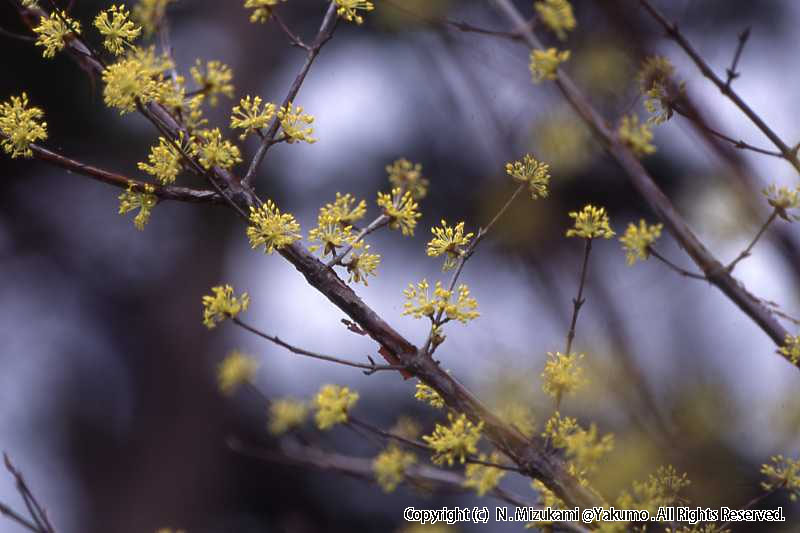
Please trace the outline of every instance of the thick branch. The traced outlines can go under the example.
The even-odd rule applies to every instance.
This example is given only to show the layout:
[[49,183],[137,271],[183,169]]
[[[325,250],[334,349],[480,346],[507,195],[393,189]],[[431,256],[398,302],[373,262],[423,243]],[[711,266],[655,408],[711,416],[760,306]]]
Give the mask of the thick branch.
[[[648,203],[651,208],[664,223],[668,230],[703,272],[708,280],[717,287],[747,315],[778,345],[782,345],[787,332],[768,309],[737,280],[733,278],[725,268],[706,248],[695,235],[664,193],[660,189],[633,153],[617,139],[616,135],[610,130],[602,116],[592,107],[588,100],[577,88],[570,78],[560,72],[555,82],[565,98],[603,143],[608,152],[624,170],[631,182]],[[525,21],[510,0],[494,0],[497,6],[516,27],[523,27]],[[536,48],[542,48],[541,44],[531,30],[525,33],[527,45]]]

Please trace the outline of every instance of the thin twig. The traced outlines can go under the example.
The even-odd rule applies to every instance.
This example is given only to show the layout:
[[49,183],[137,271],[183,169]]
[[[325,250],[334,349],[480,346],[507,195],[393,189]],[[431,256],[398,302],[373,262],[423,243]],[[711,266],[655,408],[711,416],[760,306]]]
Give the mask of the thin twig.
[[638,0],[642,6],[663,28],[668,36],[678,44],[695,64],[704,76],[708,79],[749,118],[754,125],[777,147],[783,158],[793,165],[796,170],[800,173],[800,161],[797,154],[797,147],[791,149],[742,98],[736,93],[730,85],[717,76],[708,64],[679,30],[677,25],[671,22],[648,0]]
[[707,280],[706,276],[688,271],[678,266],[666,258],[658,252],[651,246],[648,246],[648,250],[649,254],[653,256],[667,266],[679,274],[683,276],[701,280]]
[[[336,3],[331,0],[318,32],[313,42],[307,50],[306,59],[283,101],[282,106],[287,106],[294,101],[314,61],[327,41],[331,38],[338,22]],[[242,184],[247,187],[251,186],[257,170],[268,150],[274,143],[272,142],[277,134],[280,124],[279,118],[275,116],[262,142],[252,160],[246,174],[242,180]]]
[[36,37],[29,36],[15,33],[4,28],[0,26],[0,35],[8,37],[14,39],[26,42],[34,42],[37,40]]
[[[779,490],[785,487],[786,483],[785,481],[780,484],[774,487],[770,490],[762,493],[748,501],[740,510],[745,510],[749,509],[753,507]],[[723,531],[731,524],[731,520],[719,525],[718,530]]]
[[726,81],[725,85],[729,90],[732,81],[740,76],[740,73],[736,70],[738,65],[739,60],[745,45],[750,35],[751,28],[749,27],[739,34],[737,47],[730,67],[726,71],[728,77]]
[[733,138],[711,127],[706,123],[699,120],[694,117],[688,112],[682,109],[681,106],[676,105],[672,107],[675,112],[691,121],[695,124],[709,133],[731,144],[737,149],[748,150],[764,155],[781,158],[784,158],[783,154],[777,151],[761,148],[753,145],[742,140]]
[[761,227],[755,236],[749,244],[726,268],[727,272],[732,272],[737,264],[742,260],[750,256],[753,248],[773,221],[775,220],[778,215],[778,211],[776,208]]
[[34,522],[38,525],[37,531],[44,533],[55,533],[55,530],[50,522],[46,512],[42,506],[41,506],[32,492],[20,471],[12,464],[8,454],[4,452],[3,457],[5,466],[8,471],[15,479],[17,489],[24,501]]
[[396,370],[394,371],[406,370],[405,365],[383,365],[375,364],[369,356],[371,363],[359,363],[336,357],[322,354],[303,349],[290,344],[282,340],[276,336],[269,335],[244,322],[237,317],[233,317],[232,322],[246,330],[260,337],[286,349],[292,353],[356,368],[365,369],[365,374],[370,375],[379,371],[385,371]]
[[272,17],[276,22],[282,31],[286,34],[290,41],[292,45],[303,49],[307,51],[307,52],[311,50],[311,47],[304,43],[301,38],[291,31],[281,18],[277,12],[273,12]]
[[340,263],[354,247],[357,243],[368,235],[389,224],[391,220],[389,216],[382,214],[374,220],[357,234],[354,240],[341,252],[333,257],[326,265],[329,269]]
[[27,519],[23,516],[12,509],[7,505],[0,502],[0,513],[12,521],[17,523],[29,530],[36,533],[40,533],[43,531],[37,525]]
[[574,340],[577,321],[580,310],[585,301],[582,295],[584,290],[586,277],[588,269],[588,263],[592,245],[592,239],[588,237],[585,241],[585,245],[580,277],[580,281],[576,298],[572,299],[573,305],[573,311],[569,329],[566,338],[566,348],[565,355],[568,356],[571,354],[573,340]]

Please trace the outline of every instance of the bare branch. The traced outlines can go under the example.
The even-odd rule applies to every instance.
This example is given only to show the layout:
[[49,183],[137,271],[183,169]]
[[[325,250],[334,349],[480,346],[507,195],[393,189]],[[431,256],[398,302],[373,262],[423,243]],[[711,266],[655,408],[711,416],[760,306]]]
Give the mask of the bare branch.
[[369,363],[360,363],[347,360],[306,350],[287,343],[276,336],[269,335],[247,324],[237,317],[233,317],[232,322],[244,329],[260,337],[286,349],[290,352],[312,358],[331,362],[347,366],[364,369],[367,371],[364,373],[370,375],[379,371],[394,370],[398,371],[407,369],[402,365],[378,365],[373,362]]
[[742,53],[748,39],[749,39],[751,28],[749,27],[739,34],[737,47],[730,67],[726,70],[727,78],[725,85],[729,89],[731,84],[734,79],[739,77],[740,73],[736,70]]
[[[555,83],[566,99],[602,142],[608,152],[624,170],[630,180],[674,237],[686,251],[712,284],[716,286],[761,328],[778,345],[782,345],[787,332],[768,309],[737,280],[733,278],[700,241],[644,168],[636,156],[624,145],[610,129],[603,117],[595,110],[569,77],[559,70]],[[494,0],[497,6],[516,27],[523,27],[525,21],[510,0]],[[542,48],[541,44],[531,30],[524,33],[528,45],[534,48]]]
[[[332,36],[338,21],[336,3],[331,1],[314,41],[307,50],[306,59],[290,88],[281,106],[286,106],[294,101],[314,61],[323,47]],[[274,143],[280,124],[277,115],[273,120],[255,155],[252,160],[247,172],[241,183],[248,188],[252,184],[258,167],[263,160],[268,150]]]

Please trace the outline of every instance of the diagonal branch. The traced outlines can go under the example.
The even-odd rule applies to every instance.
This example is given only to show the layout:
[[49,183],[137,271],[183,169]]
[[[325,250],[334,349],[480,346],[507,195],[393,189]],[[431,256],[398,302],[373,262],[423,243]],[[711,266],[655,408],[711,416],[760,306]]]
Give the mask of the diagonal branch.
[[[641,5],[665,31],[668,37],[675,41],[692,60],[704,76],[708,79],[749,118],[754,125],[777,147],[783,158],[787,160],[800,173],[800,163],[797,152],[797,147],[790,148],[742,98],[731,88],[730,79],[727,83],[719,77],[680,31],[675,23],[670,22],[649,0],[639,0]],[[740,54],[749,33],[744,38],[740,37],[740,47],[737,51],[737,58]]]
[[[307,48],[306,59],[290,88],[281,106],[286,106],[294,101],[314,61],[319,54],[322,48],[333,35],[338,21],[336,3],[331,1],[317,34],[312,44]],[[251,186],[258,168],[270,147],[275,144],[275,137],[280,126],[280,120],[275,116],[256,153],[252,160],[247,172],[242,180],[242,184],[247,187]]]
[[[651,208],[664,223],[668,230],[703,272],[706,278],[726,295],[770,337],[776,345],[782,345],[787,333],[771,311],[767,308],[737,280],[722,265],[698,239],[667,197],[660,189],[633,153],[618,140],[603,118],[569,77],[560,71],[555,82],[564,97],[601,141],[608,152],[624,170],[631,182],[648,203]],[[496,7],[517,27],[523,27],[526,22],[510,0],[495,0]],[[532,31],[526,31],[525,35],[528,46],[541,49],[541,44]]]
[[160,200],[170,200],[197,203],[222,203],[222,198],[214,191],[172,186],[163,186],[155,184],[151,184],[80,162],[34,144],[29,145],[35,158],[66,170],[87,176],[101,182],[120,188],[128,188],[131,184],[137,192],[144,192],[145,185],[152,185],[155,189],[154,193]]

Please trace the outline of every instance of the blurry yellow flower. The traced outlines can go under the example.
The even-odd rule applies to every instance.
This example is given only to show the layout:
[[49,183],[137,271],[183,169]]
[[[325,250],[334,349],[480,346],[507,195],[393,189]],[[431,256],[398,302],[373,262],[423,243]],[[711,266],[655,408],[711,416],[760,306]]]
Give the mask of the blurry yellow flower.
[[326,430],[340,423],[346,422],[348,418],[348,412],[355,404],[359,397],[358,393],[350,390],[348,387],[341,387],[337,385],[324,385],[319,391],[314,398],[314,406],[316,410],[315,419],[318,428],[322,430]]
[[553,80],[557,79],[557,70],[561,64],[570,59],[570,50],[559,51],[555,48],[550,48],[546,50],[534,49],[530,55],[530,65],[529,65],[533,80],[536,83],[547,80]]
[[218,368],[218,383],[220,391],[224,394],[229,395],[233,393],[240,386],[247,383],[253,383],[258,366],[258,362],[254,358],[242,353],[235,349],[221,361]]
[[649,227],[643,219],[639,222],[639,227],[630,222],[624,234],[619,240],[623,244],[623,248],[626,252],[626,261],[628,265],[632,265],[638,260],[646,260],[650,253],[649,248],[660,236],[663,225],[661,224],[649,225]]

